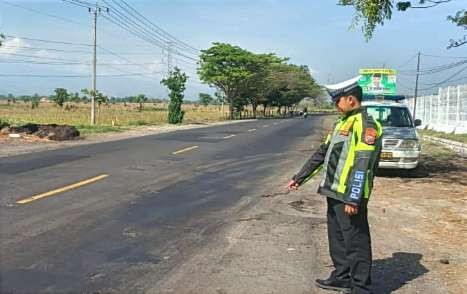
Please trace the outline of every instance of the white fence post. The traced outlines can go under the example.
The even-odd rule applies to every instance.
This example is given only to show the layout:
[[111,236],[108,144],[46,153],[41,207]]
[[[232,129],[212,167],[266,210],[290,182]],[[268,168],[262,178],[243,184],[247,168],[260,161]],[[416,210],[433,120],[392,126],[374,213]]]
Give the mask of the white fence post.
[[450,93],[450,89],[449,85],[447,89],[446,106],[446,126],[449,126],[449,107]]
[[432,128],[433,126],[433,95],[431,95],[430,98],[430,124]]
[[[424,119],[424,126],[438,131],[447,132],[453,132],[467,134],[467,84],[465,85],[448,86],[444,88],[439,88],[437,95],[423,96],[419,97],[420,100],[419,117]],[[412,112],[412,106],[413,100],[406,100],[409,108]],[[423,102],[423,111],[422,108],[422,104]]]
[[426,122],[426,96],[423,96],[423,121],[422,123]]
[[439,88],[438,94],[437,105],[437,124],[441,123],[440,122],[440,112],[441,114],[440,107],[440,100],[442,92],[442,88]]
[[458,85],[457,88],[457,92],[456,109],[456,127],[460,125],[460,85]]

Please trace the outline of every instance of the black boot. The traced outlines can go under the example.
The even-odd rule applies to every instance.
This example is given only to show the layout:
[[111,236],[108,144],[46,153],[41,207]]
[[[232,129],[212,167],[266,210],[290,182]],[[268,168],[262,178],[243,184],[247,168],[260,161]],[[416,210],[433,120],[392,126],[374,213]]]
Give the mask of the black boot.
[[342,281],[331,278],[329,278],[325,280],[321,279],[317,279],[315,282],[316,286],[323,289],[329,290],[340,291],[344,293],[350,293],[351,291],[350,281]]

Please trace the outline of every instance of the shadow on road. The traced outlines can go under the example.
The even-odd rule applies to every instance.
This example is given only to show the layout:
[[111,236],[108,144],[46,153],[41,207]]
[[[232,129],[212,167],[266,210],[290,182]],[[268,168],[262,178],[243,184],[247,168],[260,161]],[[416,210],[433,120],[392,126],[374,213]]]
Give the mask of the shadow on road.
[[385,294],[390,293],[402,287],[411,281],[429,272],[429,270],[423,266],[420,262],[422,258],[422,255],[417,253],[395,252],[392,257],[376,260],[373,261],[373,279],[374,283],[373,290],[374,293]]

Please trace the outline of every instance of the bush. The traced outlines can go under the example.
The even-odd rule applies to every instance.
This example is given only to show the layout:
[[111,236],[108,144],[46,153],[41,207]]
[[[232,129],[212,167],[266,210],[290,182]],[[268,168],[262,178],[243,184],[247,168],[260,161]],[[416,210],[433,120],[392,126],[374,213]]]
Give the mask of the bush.
[[10,125],[7,121],[0,119],[0,129],[7,127],[11,126]]
[[135,121],[130,121],[128,124],[132,126],[138,126],[147,125],[148,123],[146,121],[142,120],[137,120]]
[[184,116],[185,112],[181,108],[183,102],[185,86],[188,77],[185,73],[181,72],[179,68],[175,67],[175,69],[169,73],[169,77],[161,81],[161,84],[165,85],[169,89],[170,93],[169,95],[170,101],[168,108],[168,122],[171,124],[178,124],[182,123]]
[[32,100],[31,101],[31,108],[34,109],[39,107],[39,100],[35,99],[34,99]]

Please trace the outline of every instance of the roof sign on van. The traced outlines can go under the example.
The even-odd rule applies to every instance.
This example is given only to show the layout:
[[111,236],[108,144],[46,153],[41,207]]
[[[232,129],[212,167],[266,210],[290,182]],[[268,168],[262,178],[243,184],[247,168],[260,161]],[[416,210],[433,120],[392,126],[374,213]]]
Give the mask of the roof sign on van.
[[360,69],[358,73],[362,76],[358,82],[362,89],[364,94],[383,95],[396,95],[396,70],[390,69]]

